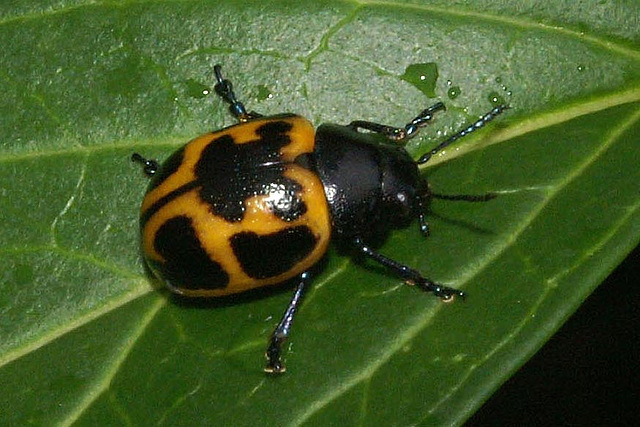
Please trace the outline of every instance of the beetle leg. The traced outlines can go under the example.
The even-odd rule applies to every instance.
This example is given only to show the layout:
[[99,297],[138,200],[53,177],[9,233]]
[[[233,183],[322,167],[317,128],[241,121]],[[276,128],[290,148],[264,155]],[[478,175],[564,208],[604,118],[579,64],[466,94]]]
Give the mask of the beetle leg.
[[255,118],[262,117],[260,114],[253,112],[247,112],[243,104],[236,98],[231,81],[223,78],[221,70],[221,65],[218,64],[214,66],[214,71],[217,82],[214,87],[217,94],[230,104],[229,111],[237,118],[239,122],[243,123]]
[[282,346],[289,335],[291,326],[293,322],[295,314],[301,302],[306,286],[310,279],[310,272],[304,272],[299,276],[300,281],[287,308],[284,313],[279,323],[273,332],[266,352],[267,364],[264,370],[268,373],[272,373],[276,374],[285,372],[286,369],[281,360]]
[[144,167],[144,171],[146,175],[150,177],[154,175],[157,171],[159,169],[159,165],[157,161],[149,159],[143,157],[137,153],[133,153],[130,159],[134,162],[141,163]]
[[432,119],[434,113],[441,110],[445,110],[444,104],[439,102],[424,110],[416,117],[403,127],[394,127],[367,121],[353,121],[347,126],[354,130],[363,129],[378,133],[394,141],[403,141],[415,136],[420,128],[427,125]]
[[444,200],[456,201],[479,202],[485,202],[493,199],[497,197],[497,194],[489,192],[484,194],[478,195],[463,194],[449,195],[435,193],[431,193],[430,197],[436,198]]
[[346,126],[350,127],[352,130],[357,131],[360,129],[367,130],[372,132],[379,133],[391,139],[396,139],[401,132],[405,132],[403,128],[398,128],[373,122],[358,120],[357,121],[353,121]]
[[442,102],[438,102],[424,110],[404,127],[405,133],[401,140],[409,139],[416,135],[419,130],[423,127],[427,125],[433,118],[434,113],[440,111],[446,110],[445,106]]
[[429,236],[429,227],[428,223],[426,219],[426,214],[428,211],[431,197],[431,193],[427,193],[423,196],[417,196],[417,207],[419,227],[421,232],[424,236]]
[[420,287],[422,290],[433,293],[444,301],[448,301],[457,296],[463,298],[467,295],[463,291],[441,285],[434,282],[429,279],[422,276],[420,272],[387,257],[375,251],[365,244],[361,238],[356,238],[353,242],[356,248],[362,253],[375,261],[391,270],[403,279]]
[[434,148],[420,157],[416,163],[419,164],[425,164],[432,156],[459,139],[481,128],[494,119],[500,114],[510,107],[506,105],[497,106],[487,113],[474,123],[452,135]]

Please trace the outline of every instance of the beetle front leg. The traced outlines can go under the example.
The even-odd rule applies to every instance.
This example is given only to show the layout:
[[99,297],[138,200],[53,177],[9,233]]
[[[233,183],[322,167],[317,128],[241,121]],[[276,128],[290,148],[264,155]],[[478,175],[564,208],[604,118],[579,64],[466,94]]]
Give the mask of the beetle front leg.
[[427,125],[433,118],[434,112],[445,110],[444,104],[439,102],[424,110],[417,116],[403,127],[394,127],[373,122],[365,121],[353,121],[347,126],[355,130],[362,129],[381,134],[382,135],[394,141],[404,141],[411,138],[416,135],[419,129]]
[[444,301],[449,301],[456,296],[465,298],[466,293],[460,290],[444,286],[434,282],[429,279],[422,276],[420,272],[383,255],[375,251],[365,244],[361,238],[356,238],[353,242],[354,246],[363,254],[389,269],[406,281],[414,284],[420,287],[423,291],[431,292]]
[[293,322],[295,314],[301,302],[306,286],[310,279],[310,272],[304,272],[299,276],[300,281],[286,310],[277,326],[273,332],[266,351],[267,364],[263,371],[275,374],[284,373],[286,369],[281,360],[282,348],[283,344],[289,336],[291,326]]

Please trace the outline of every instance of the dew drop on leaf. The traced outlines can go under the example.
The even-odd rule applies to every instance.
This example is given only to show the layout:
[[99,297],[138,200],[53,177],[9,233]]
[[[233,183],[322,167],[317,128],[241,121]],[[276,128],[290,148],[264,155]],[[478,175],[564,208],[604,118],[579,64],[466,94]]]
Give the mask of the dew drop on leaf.
[[264,101],[264,100],[272,98],[273,96],[269,88],[264,85],[258,85],[257,87],[258,93],[257,91],[256,97],[257,101]]
[[490,92],[488,96],[488,100],[494,105],[500,105],[505,104],[505,100],[504,99],[501,95],[494,91]]
[[404,80],[413,85],[422,92],[429,98],[436,98],[435,88],[438,77],[438,71],[436,63],[418,63],[409,65],[405,70],[405,73],[400,77]]
[[453,100],[454,99],[458,97],[461,93],[461,88],[458,86],[453,86],[449,88],[447,92],[448,97]]
[[187,79],[185,82],[186,88],[186,92],[189,97],[199,99],[206,97],[210,92],[210,88],[207,86],[193,79]]

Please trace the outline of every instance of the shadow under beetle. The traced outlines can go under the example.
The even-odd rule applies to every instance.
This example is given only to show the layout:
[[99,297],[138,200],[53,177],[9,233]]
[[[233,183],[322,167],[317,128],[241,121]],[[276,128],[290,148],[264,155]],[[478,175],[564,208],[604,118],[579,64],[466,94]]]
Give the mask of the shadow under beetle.
[[134,152],[132,160],[142,164],[151,181],[141,207],[140,223],[142,252],[149,269],[174,292],[187,296],[218,297],[298,279],[294,295],[268,343],[265,372],[280,373],[286,371],[281,359],[283,343],[288,337],[295,314],[311,276],[310,270],[324,255],[332,239],[379,263],[402,279],[445,300],[465,296],[464,292],[435,283],[417,271],[374,250],[370,245],[389,231],[417,218],[422,232],[428,234],[425,213],[432,198],[477,202],[490,200],[494,195],[442,195],[431,192],[426,180],[419,174],[418,165],[426,163],[435,154],[455,141],[482,127],[509,107],[498,105],[471,125],[451,136],[414,162],[399,142],[406,141],[431,122],[433,114],[446,108],[439,102],[426,109],[403,127],[394,127],[367,121],[354,121],[347,125],[323,124],[316,131],[307,119],[294,114],[264,116],[247,110],[236,98],[230,81],[223,78],[220,64],[214,67],[216,79],[215,91],[227,103],[239,123],[193,139],[174,153],[161,165]]

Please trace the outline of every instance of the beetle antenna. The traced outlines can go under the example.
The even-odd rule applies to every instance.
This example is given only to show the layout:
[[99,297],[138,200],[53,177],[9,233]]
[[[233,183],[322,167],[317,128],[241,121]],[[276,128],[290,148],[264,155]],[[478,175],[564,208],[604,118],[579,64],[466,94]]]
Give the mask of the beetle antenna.
[[509,106],[504,104],[497,106],[483,116],[478,120],[464,129],[457,132],[438,145],[430,151],[419,158],[416,163],[419,164],[423,164],[429,161],[432,156],[459,139],[483,127],[503,112],[509,108]]

